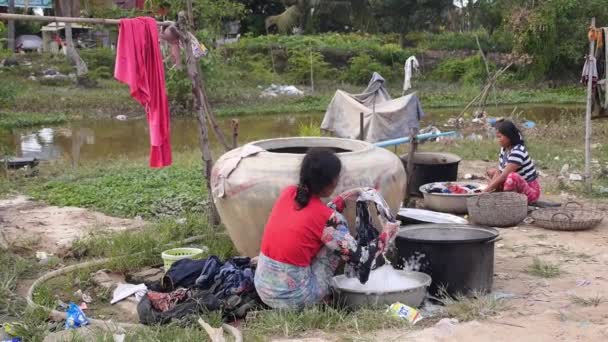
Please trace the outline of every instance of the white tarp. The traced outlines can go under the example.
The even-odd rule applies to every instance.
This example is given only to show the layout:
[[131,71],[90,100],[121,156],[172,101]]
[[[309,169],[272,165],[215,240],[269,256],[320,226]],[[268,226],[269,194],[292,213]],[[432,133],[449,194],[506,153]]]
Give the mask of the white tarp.
[[384,84],[384,79],[378,74],[374,72],[371,80],[364,92],[360,94],[352,94],[338,90],[330,102],[321,125],[321,129],[329,131],[336,137],[358,139],[360,134],[360,113],[364,113],[364,140],[370,142],[376,142],[409,136],[411,128],[419,128],[419,121],[424,115],[420,102],[415,93],[395,99],[391,98]]

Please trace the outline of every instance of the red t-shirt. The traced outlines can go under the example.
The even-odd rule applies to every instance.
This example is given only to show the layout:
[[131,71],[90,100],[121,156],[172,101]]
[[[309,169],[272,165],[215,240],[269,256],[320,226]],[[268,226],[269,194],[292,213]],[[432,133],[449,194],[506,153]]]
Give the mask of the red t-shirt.
[[311,261],[318,253],[323,245],[322,234],[327,222],[333,213],[333,210],[323,203],[319,197],[313,197],[307,206],[299,210],[295,198],[297,190],[297,186],[290,186],[283,190],[273,208],[265,228],[262,240],[261,251],[264,255],[276,261],[302,267],[311,265]]

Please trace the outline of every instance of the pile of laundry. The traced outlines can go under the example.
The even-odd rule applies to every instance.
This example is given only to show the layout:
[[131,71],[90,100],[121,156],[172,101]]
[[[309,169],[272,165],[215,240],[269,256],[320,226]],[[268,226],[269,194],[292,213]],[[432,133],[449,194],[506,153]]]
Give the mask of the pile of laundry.
[[139,300],[137,311],[140,323],[149,325],[156,324],[163,324],[192,315],[217,310],[222,310],[224,320],[229,321],[244,318],[248,311],[262,304],[254,288],[254,269],[251,264],[251,259],[247,257],[234,257],[223,262],[215,255],[202,260],[183,259],[175,262],[160,280],[141,284],[121,284],[114,290],[112,304],[133,295]]
[[456,194],[468,194],[481,193],[483,189],[481,185],[475,184],[466,184],[460,185],[462,184],[448,183],[433,183],[427,187],[427,192],[430,193]]

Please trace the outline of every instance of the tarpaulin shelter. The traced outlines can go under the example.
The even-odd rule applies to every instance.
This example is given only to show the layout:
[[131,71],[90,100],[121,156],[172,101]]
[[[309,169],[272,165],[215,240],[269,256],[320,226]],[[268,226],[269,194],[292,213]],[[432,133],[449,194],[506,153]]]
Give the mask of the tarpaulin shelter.
[[321,129],[331,132],[333,136],[344,138],[356,139],[360,138],[361,131],[360,124],[360,113],[363,113],[363,141],[374,142],[400,138],[409,134],[411,128],[419,129],[419,123],[424,114],[419,99],[414,93],[394,99],[393,100],[385,86],[385,79],[375,71],[366,89],[361,94],[352,94],[338,89],[328,107],[321,125]]

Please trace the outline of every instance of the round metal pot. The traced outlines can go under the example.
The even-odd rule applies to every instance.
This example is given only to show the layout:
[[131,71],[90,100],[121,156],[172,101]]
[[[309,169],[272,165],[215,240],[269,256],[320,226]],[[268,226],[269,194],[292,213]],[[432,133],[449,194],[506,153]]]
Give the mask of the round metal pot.
[[443,224],[407,225],[400,229],[395,240],[396,254],[392,263],[397,268],[410,267],[414,265],[420,271],[430,275],[433,281],[429,289],[430,294],[441,295],[443,291],[450,295],[470,293],[474,291],[488,293],[492,290],[494,270],[494,242],[500,239],[498,231],[494,229],[468,225]]

